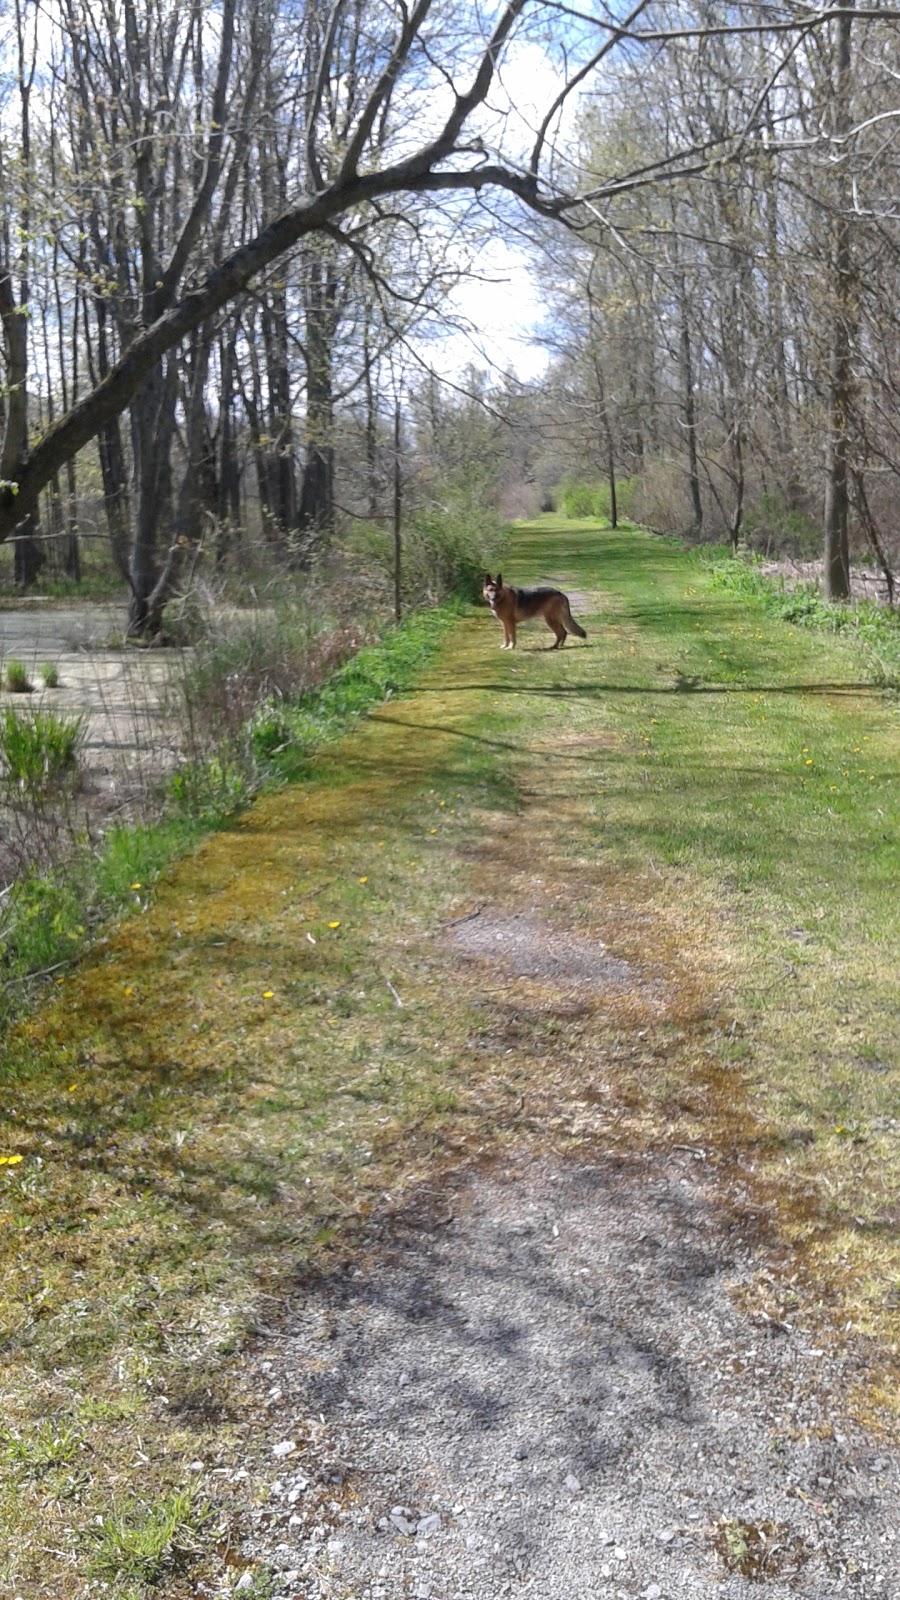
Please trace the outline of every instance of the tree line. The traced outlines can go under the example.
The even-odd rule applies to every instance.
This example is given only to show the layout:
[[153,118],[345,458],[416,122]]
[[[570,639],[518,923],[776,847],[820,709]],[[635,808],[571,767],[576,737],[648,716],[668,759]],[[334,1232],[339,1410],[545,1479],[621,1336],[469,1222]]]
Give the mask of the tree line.
[[657,6],[642,33],[665,41],[652,55],[632,49],[596,87],[584,109],[574,156],[589,174],[625,168],[683,173],[677,181],[628,184],[602,208],[584,209],[574,230],[544,235],[540,246],[555,284],[553,381],[580,461],[589,447],[595,474],[637,476],[640,509],[663,526],[729,539],[736,550],[747,536],[823,557],[827,593],[848,595],[851,541],[880,568],[893,599],[892,561],[900,548],[896,513],[900,476],[898,373],[900,96],[895,66],[900,36],[895,16],[846,5],[820,25],[821,11],[766,6],[708,9],[693,29],[683,7]]
[[[484,14],[456,0],[253,0],[52,0],[10,0],[3,43],[0,319],[3,361],[0,537],[14,539],[17,580],[32,581],[50,533],[76,575],[85,486],[93,482],[137,631],[156,631],[164,602],[201,539],[224,556],[240,540],[250,492],[260,531],[301,567],[329,535],[342,508],[379,510],[394,353],[424,321],[439,319],[446,292],[486,225],[511,230],[553,263],[557,393],[600,460],[617,472],[679,464],[696,528],[724,520],[737,543],[753,497],[772,495],[804,514],[826,488],[830,583],[841,593],[852,517],[882,554],[897,451],[891,369],[896,227],[890,195],[896,119],[891,57],[897,24],[889,12],[837,7],[636,4],[628,14],[543,0],[509,0]],[[522,49],[542,52],[548,86],[529,109],[527,138],[504,96],[504,71]],[[527,423],[518,397],[519,438],[541,434],[534,405]],[[580,109],[576,135],[560,131],[576,95]]]

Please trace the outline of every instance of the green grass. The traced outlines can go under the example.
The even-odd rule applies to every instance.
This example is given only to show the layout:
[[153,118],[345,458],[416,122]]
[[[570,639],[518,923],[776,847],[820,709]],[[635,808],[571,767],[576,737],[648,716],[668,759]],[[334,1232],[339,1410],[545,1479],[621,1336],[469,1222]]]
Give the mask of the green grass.
[[34,799],[51,791],[76,771],[79,746],[84,736],[85,720],[83,716],[65,716],[42,710],[23,715],[9,705],[0,711],[0,758],[3,764],[3,774],[7,782]]
[[[56,871],[26,875],[0,905],[0,1022],[9,1021],[31,997],[25,980],[71,961],[104,922],[123,912],[142,909],[164,870],[208,832],[221,827],[263,787],[281,784],[306,772],[312,752],[326,741],[337,737],[374,704],[406,689],[433,653],[459,612],[453,607],[413,614],[400,628],[391,629],[380,643],[367,647],[318,688],[297,701],[259,710],[249,733],[255,756],[249,767],[228,750],[187,764],[170,780],[170,813],[151,825],[108,828],[98,848],[88,845],[63,861]],[[8,779],[34,798],[52,787],[74,764],[84,720],[38,711],[26,719],[9,707],[0,714],[0,749]]]
[[[117,599],[127,602],[128,591],[119,574],[100,565],[95,568],[86,567],[83,578],[79,581],[61,575],[40,577],[29,589],[29,596],[40,596],[42,600],[65,603],[74,600],[87,601]],[[0,551],[0,611],[6,606],[19,607],[23,594],[13,577],[11,564],[5,573],[2,569],[2,557],[6,551]]]
[[16,659],[11,659],[6,662],[5,669],[5,686],[9,693],[30,693],[32,687],[27,670],[23,662]]
[[[177,1597],[225,1578],[213,1526],[239,1530],[243,1506],[218,1503],[208,1524],[171,1516],[192,1459],[247,1464],[249,1500],[267,1437],[241,1383],[241,1356],[258,1320],[296,1291],[298,1269],[345,1265],[373,1208],[451,1166],[517,1146],[657,1152],[672,1142],[700,1144],[782,1219],[786,1283],[764,1292],[791,1296],[790,1321],[831,1339],[829,1318],[868,1330],[887,1359],[889,1303],[900,1279],[892,1217],[897,1198],[896,1089],[897,700],[873,682],[874,662],[854,637],[802,628],[715,584],[710,573],[672,541],[549,518],[518,531],[503,570],[516,583],[552,578],[568,587],[589,639],[550,653],[538,623],[505,655],[484,607],[344,673],[284,726],[265,758],[305,779],[273,789],[170,870],[125,835],[114,845],[110,889],[135,909],[59,987],[58,997],[9,1033],[0,1090],[0,1152],[23,1159],[0,1166],[5,1427],[30,1450],[45,1416],[78,1433],[77,1455],[44,1473],[7,1456],[0,1505],[8,1530],[10,1592],[60,1594],[93,1577]],[[546,993],[456,963],[445,925],[486,901],[601,941],[640,975],[625,998],[560,1019]]]
[[846,635],[859,643],[869,655],[872,681],[888,688],[900,688],[900,613],[871,601],[833,602],[826,600],[815,586],[808,584],[786,585],[784,580],[766,576],[755,562],[736,561],[723,550],[697,552],[697,559],[709,572],[714,587],[749,602],[756,608],[793,625]]
[[549,521],[519,535],[520,577],[563,573],[573,585],[595,585],[600,613],[589,644],[554,671],[537,659],[528,674],[547,682],[534,699],[512,679],[512,711],[503,706],[501,726],[515,736],[519,693],[537,732],[559,717],[571,728],[604,730],[603,749],[583,770],[587,815],[571,835],[571,848],[610,873],[644,884],[668,927],[683,919],[716,1000],[727,1007],[735,1030],[714,1040],[714,1056],[740,1096],[741,1115],[771,1129],[776,1165],[802,1172],[833,1219],[854,1213],[864,1221],[850,1226],[859,1262],[877,1258],[898,1176],[893,1125],[897,1077],[897,884],[900,879],[900,826],[896,790],[900,702],[882,689],[881,667],[856,629],[817,630],[766,609],[755,586],[749,596],[670,542],[634,530],[600,534]]
[[382,641],[362,648],[321,686],[290,701],[261,707],[252,721],[252,739],[255,750],[283,780],[295,779],[307,772],[309,754],[326,741],[339,736],[351,724],[376,705],[405,691],[434,652],[446,630],[461,613],[458,605],[413,613],[401,627],[390,631]]
[[5,1429],[0,1429],[0,1453],[22,1476],[41,1477],[50,1472],[70,1464],[76,1457],[83,1437],[79,1429],[68,1420],[46,1419],[25,1434],[17,1434]]
[[164,1576],[197,1549],[199,1533],[204,1517],[189,1488],[172,1491],[159,1502],[148,1505],[136,1500],[123,1508],[116,1507],[103,1516],[96,1529],[96,1547],[89,1560],[89,1571],[93,1576],[123,1585],[156,1586]]
[[43,663],[38,671],[43,684],[46,689],[53,689],[58,688],[60,683],[58,666],[53,663]]

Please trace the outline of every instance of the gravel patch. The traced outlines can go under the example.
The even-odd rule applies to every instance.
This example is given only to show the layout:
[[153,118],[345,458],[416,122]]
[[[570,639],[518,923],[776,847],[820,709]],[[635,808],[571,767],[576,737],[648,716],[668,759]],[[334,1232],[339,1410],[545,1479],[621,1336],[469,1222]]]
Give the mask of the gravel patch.
[[849,1356],[826,1355],[792,1326],[738,1310],[732,1290],[768,1265],[755,1213],[722,1194],[715,1172],[686,1153],[644,1157],[600,1156],[589,1164],[523,1156],[502,1171],[462,1173],[373,1226],[366,1247],[332,1273],[308,1280],[283,1336],[271,1337],[252,1374],[270,1418],[262,1438],[271,1478],[242,1555],[277,1574],[273,1593],[297,1600],[608,1600],[785,1600],[792,1595],[894,1600],[900,1591],[900,1476],[897,1458],[841,1419],[840,1395],[860,1376]]
[[530,912],[511,914],[496,910],[486,909],[450,929],[449,940],[453,948],[464,957],[500,965],[513,976],[547,982],[558,995],[574,992],[601,994],[634,988],[640,981],[639,971],[634,965],[609,954],[605,944],[553,928]]

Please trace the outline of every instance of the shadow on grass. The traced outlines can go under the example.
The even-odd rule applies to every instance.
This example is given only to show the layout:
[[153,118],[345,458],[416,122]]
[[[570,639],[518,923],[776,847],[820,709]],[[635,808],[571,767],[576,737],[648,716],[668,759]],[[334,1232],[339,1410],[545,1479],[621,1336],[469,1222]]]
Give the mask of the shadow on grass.
[[[471,681],[449,684],[425,684],[416,690],[417,695],[486,692],[565,699],[589,699],[616,694],[649,696],[695,694],[721,695],[782,694],[869,696],[878,699],[882,698],[884,690],[870,682],[768,683],[713,683],[686,676],[668,684],[606,682],[588,685],[545,685],[496,681]],[[380,707],[370,714],[372,719],[383,720]]]

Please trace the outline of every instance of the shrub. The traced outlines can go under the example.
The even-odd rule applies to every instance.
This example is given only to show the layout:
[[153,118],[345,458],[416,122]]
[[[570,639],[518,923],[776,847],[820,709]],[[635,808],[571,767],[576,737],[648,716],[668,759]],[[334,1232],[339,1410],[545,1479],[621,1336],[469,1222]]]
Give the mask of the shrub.
[[821,553],[822,529],[803,510],[791,505],[779,492],[771,492],[760,496],[746,507],[743,525],[743,535],[748,546],[767,555],[785,554],[801,559],[812,559]]
[[12,659],[6,663],[6,687],[10,693],[30,693],[32,686],[25,665],[20,661]]
[[58,667],[52,663],[44,663],[39,670],[39,674],[45,688],[50,689],[54,689],[59,687],[59,674]]
[[0,966],[19,976],[42,972],[72,957],[80,948],[84,934],[82,885],[76,881],[68,882],[34,874],[18,880],[3,906],[0,921]]
[[78,747],[84,734],[85,720],[83,716],[65,717],[46,711],[37,711],[30,715],[24,715],[7,706],[0,714],[0,755],[3,759],[7,781],[33,797],[47,791],[72,774],[77,765]]
[[[598,483],[571,483],[563,486],[561,493],[562,506],[566,516],[573,519],[582,518],[596,518],[608,520],[611,514],[610,484],[606,481]],[[633,509],[638,482],[636,477],[624,477],[616,481],[617,512],[620,517],[629,517]]]
[[[411,506],[402,530],[401,583],[404,606],[437,605],[453,597],[470,602],[480,599],[484,574],[500,561],[508,530],[475,484],[443,483],[433,487],[434,498]],[[386,596],[392,593],[394,553],[392,533],[383,527],[365,523],[355,530],[352,543],[376,569]]]

